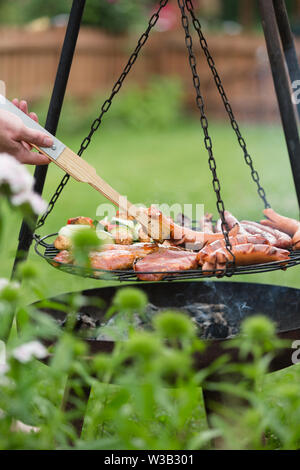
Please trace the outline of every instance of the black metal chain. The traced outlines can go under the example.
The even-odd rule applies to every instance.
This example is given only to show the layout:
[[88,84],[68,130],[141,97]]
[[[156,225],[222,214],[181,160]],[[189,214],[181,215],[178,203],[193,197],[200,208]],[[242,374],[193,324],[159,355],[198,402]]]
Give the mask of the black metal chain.
[[225,108],[228,114],[232,127],[236,134],[239,144],[243,151],[245,162],[250,168],[251,172],[251,176],[257,187],[257,191],[264,204],[265,208],[271,207],[267,200],[265,191],[260,182],[260,178],[258,173],[254,167],[253,161],[247,149],[246,143],[242,135],[225,91],[220,77],[217,71],[214,60],[211,55],[208,48],[208,44],[203,34],[201,24],[195,15],[193,4],[192,0],[185,0],[186,7],[190,14],[193,25],[199,37],[200,45],[206,57],[207,61]]
[[[137,45],[134,51],[131,55],[123,71],[114,85],[111,93],[108,99],[106,99],[101,108],[101,111],[98,117],[92,123],[89,134],[82,141],[78,154],[80,158],[89,145],[94,134],[98,129],[102,123],[102,119],[105,114],[110,108],[114,97],[120,90],[124,81],[135,62],[141,49],[147,41],[150,33],[158,21],[161,10],[168,4],[168,0],[160,0],[159,6],[155,13],[150,18],[147,29],[140,37]],[[70,178],[69,174],[65,174],[51,199],[45,212],[39,220],[36,226],[36,230],[43,226],[47,218],[52,211],[60,195]]]
[[222,230],[226,244],[227,251],[231,254],[234,262],[234,256],[231,250],[231,245],[229,237],[229,229],[225,217],[225,208],[224,203],[221,197],[221,186],[217,174],[217,167],[213,152],[213,147],[211,138],[208,129],[208,120],[205,114],[205,106],[203,98],[201,94],[200,85],[200,79],[197,70],[197,64],[193,49],[193,45],[192,38],[190,34],[188,16],[187,18],[185,7],[185,0],[178,0],[178,4],[181,12],[181,20],[183,28],[185,32],[185,41],[189,56],[189,62],[192,73],[194,87],[196,91],[196,103],[200,113],[200,121],[204,136],[204,143],[208,153],[209,158],[208,159],[209,167],[212,173],[213,179],[212,181],[214,190],[217,198],[217,204],[216,204],[220,217]]

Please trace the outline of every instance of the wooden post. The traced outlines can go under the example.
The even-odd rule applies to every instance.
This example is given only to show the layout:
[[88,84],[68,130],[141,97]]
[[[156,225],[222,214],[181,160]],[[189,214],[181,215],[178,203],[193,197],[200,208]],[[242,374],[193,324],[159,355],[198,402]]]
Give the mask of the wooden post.
[[296,0],[294,6],[294,15],[297,20],[300,20],[300,0]]
[[252,29],[253,28],[254,20],[254,13],[255,5],[254,0],[240,0],[239,5],[239,21],[243,28],[248,31]]

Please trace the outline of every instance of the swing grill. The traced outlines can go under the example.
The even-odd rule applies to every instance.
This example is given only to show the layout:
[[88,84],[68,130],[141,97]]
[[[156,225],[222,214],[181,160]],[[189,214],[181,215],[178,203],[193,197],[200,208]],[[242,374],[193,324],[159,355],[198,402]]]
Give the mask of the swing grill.
[[[77,275],[83,277],[88,277],[96,279],[120,281],[126,282],[131,281],[136,282],[138,279],[135,270],[125,270],[107,271],[93,268],[91,269],[71,264],[65,264],[52,260],[60,252],[54,247],[53,243],[49,243],[50,239],[56,237],[57,233],[36,239],[35,248],[36,253],[47,261],[51,265],[66,273]],[[248,266],[235,266],[229,267],[221,272],[220,269],[212,271],[205,270],[204,274],[200,268],[196,270],[163,272],[166,275],[164,281],[169,281],[196,279],[206,278],[214,276],[219,277],[248,274],[253,274],[269,272],[281,269],[284,270],[290,267],[300,264],[300,250],[290,252],[290,259],[284,262],[284,267],[282,262],[273,262]],[[139,272],[139,274],[162,274],[162,272],[155,271],[149,272]]]
[[[236,266],[229,236],[229,229],[225,217],[225,207],[221,194],[221,186],[217,172],[217,166],[213,151],[213,143],[209,133],[208,120],[206,116],[204,99],[201,93],[200,80],[197,69],[197,63],[193,48],[193,41],[189,27],[192,25],[199,39],[200,45],[206,59],[219,94],[221,98],[230,121],[231,126],[236,135],[238,143],[242,150],[245,163],[249,166],[252,179],[257,187],[257,192],[265,208],[270,207],[265,191],[261,184],[259,175],[255,168],[245,142],[223,86],[213,58],[210,53],[207,42],[203,34],[201,25],[195,14],[192,0],[177,0],[181,16],[181,19],[192,77],[196,95],[196,103],[200,116],[200,123],[204,138],[204,145],[207,151],[209,167],[212,175],[212,184],[217,200],[216,204],[227,251],[233,261],[227,263],[224,269],[220,269],[202,272],[201,268],[196,270],[164,272],[166,281],[201,278],[214,276],[219,277],[243,274],[251,274],[274,271],[279,269],[284,270],[300,263],[300,251],[291,251],[289,260],[284,262],[280,261],[246,266]],[[124,281],[137,281],[136,272],[132,270],[120,271],[106,271],[97,269],[93,270],[78,266],[60,263],[52,260],[58,252],[49,240],[56,234],[47,235],[42,238],[34,233],[36,253],[52,265],[66,272],[86,277]],[[125,79],[136,61],[141,50],[147,41],[150,33],[158,21],[161,11],[167,4],[169,0],[160,0],[158,10],[151,16],[146,30],[141,36],[123,71],[113,87],[110,95],[101,108],[99,116],[92,123],[89,134],[83,139],[78,154],[80,158],[89,145],[94,134],[99,128],[105,115],[110,108],[114,98],[121,88]],[[36,230],[43,226],[47,218],[54,208],[56,202],[71,176],[65,174],[50,201],[46,211],[37,223]],[[152,271],[145,273],[138,274],[160,274]]]

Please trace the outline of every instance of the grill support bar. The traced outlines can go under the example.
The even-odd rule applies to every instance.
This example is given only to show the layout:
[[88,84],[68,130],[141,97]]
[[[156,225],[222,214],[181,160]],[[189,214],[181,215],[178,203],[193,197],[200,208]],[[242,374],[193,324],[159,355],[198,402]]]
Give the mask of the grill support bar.
[[[292,170],[299,208],[300,208],[300,143],[295,110],[292,100],[292,90],[290,86],[288,74],[286,69],[285,58],[286,58],[291,81],[295,80],[299,68],[296,55],[292,51],[291,46],[292,36],[289,24],[288,17],[282,15],[282,10],[286,11],[285,2],[276,0],[259,0],[259,6],[271,69],[282,122]],[[285,50],[286,56],[284,56],[281,41]],[[278,17],[282,17],[281,18],[278,25]],[[277,13],[276,17],[275,9]]]
[[[291,83],[297,80],[300,80],[300,69],[298,61],[294,39],[289,20],[286,5],[284,0],[273,0],[274,8],[280,35],[283,49]],[[297,106],[298,114],[300,118],[300,102]]]
[[[63,103],[68,80],[75,50],[81,22],[86,0],[73,0],[72,6],[59,62],[55,81],[49,106],[45,127],[51,134],[55,135],[57,130],[59,120]],[[12,278],[14,278],[18,264],[27,259],[28,254],[33,238],[33,231],[23,219],[19,235],[19,241],[12,272]],[[41,195],[43,191],[48,169],[48,165],[43,166],[36,166],[34,174],[34,191]],[[38,220],[36,216],[35,222]]]

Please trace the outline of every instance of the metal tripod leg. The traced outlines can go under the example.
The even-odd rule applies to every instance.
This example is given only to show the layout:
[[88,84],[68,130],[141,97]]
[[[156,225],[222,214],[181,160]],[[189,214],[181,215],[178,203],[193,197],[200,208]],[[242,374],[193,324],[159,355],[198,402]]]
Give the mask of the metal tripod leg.
[[274,7],[273,0],[259,0],[259,5],[265,37],[269,57],[273,78],[276,93],[279,107],[289,155],[293,176],[298,202],[300,209],[300,143],[295,110],[292,100],[292,90],[290,86],[289,79],[285,63],[285,57],[282,48],[278,26]]
[[[51,134],[55,135],[57,129],[66,89],[79,31],[86,0],[73,0],[71,11],[59,62],[54,86],[49,106],[45,127]],[[19,235],[19,242],[12,272],[12,277],[14,277],[18,263],[22,261],[26,260],[32,241],[33,230],[23,220]],[[34,189],[38,194],[42,194],[47,174],[48,166],[37,166],[34,173],[35,184]]]
[[[275,12],[280,35],[283,49],[291,83],[295,82],[300,80],[300,70],[293,36],[289,20],[285,2],[284,0],[273,0],[273,3]],[[300,118],[300,102],[297,106],[298,114]]]

